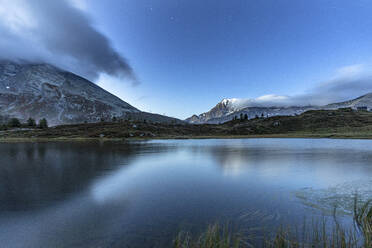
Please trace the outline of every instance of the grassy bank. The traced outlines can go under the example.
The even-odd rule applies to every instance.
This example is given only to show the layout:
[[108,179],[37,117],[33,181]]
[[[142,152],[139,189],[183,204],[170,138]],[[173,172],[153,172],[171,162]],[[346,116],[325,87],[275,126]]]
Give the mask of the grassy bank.
[[197,237],[193,237],[186,232],[180,232],[174,241],[173,248],[232,248],[253,247],[276,248],[368,248],[372,248],[372,201],[362,203],[358,203],[357,198],[355,198],[353,218],[354,222],[353,226],[349,228],[345,228],[340,225],[335,217],[331,229],[326,221],[319,223],[311,223],[309,227],[306,222],[301,229],[294,227],[282,227],[273,233],[267,233],[259,237],[255,236],[250,233],[237,231],[226,225],[222,226],[217,224],[210,225],[205,232],[201,234]]
[[357,132],[349,133],[305,133],[300,132],[296,133],[274,134],[265,134],[257,135],[259,134],[245,135],[176,135],[171,136],[167,135],[162,135],[154,137],[122,137],[124,138],[116,137],[102,137],[104,138],[96,137],[72,136],[63,136],[43,137],[23,135],[13,136],[4,136],[0,137],[0,142],[6,143],[29,142],[94,142],[117,141],[155,140],[178,139],[239,139],[262,138],[305,138],[320,139],[324,138],[337,139],[372,139],[372,133]]
[[118,140],[149,139],[195,139],[218,138],[339,138],[372,139],[372,112],[354,111],[347,109],[340,110],[327,110],[309,111],[297,116],[278,116],[267,118],[257,118],[249,120],[235,120],[221,124],[204,124],[198,125],[170,123],[154,123],[143,121],[131,121],[125,120],[114,122],[106,122],[66,125],[59,126],[41,129],[27,129],[29,130],[16,129],[0,131],[0,141],[6,142],[13,141],[75,141],[98,140]]

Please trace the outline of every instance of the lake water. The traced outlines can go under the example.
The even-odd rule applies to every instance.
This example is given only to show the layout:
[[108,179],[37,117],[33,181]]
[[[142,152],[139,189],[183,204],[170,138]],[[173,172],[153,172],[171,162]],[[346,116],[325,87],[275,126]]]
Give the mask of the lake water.
[[[352,195],[357,191],[364,198],[372,197],[372,140],[294,139],[221,139],[215,140],[171,140],[122,143],[118,142],[64,143],[22,143],[0,144],[0,247],[169,247],[174,236],[181,230],[197,233],[205,228],[208,224],[218,222],[222,223],[229,222],[249,228],[260,226],[272,227],[283,224],[301,224],[305,218],[324,218],[334,206],[347,213]],[[340,211],[341,218],[347,223],[349,218]]]

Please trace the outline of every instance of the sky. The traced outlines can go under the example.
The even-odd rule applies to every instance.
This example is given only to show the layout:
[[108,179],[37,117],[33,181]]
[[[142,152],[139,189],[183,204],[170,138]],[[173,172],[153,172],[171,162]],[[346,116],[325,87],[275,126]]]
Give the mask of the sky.
[[64,0],[59,1],[37,0],[0,0],[0,58],[33,60],[51,63],[86,77],[141,110],[182,118],[208,111],[224,98],[249,98],[253,102],[264,102],[268,105],[274,104],[293,105],[322,104],[350,99],[372,91],[372,1],[366,0],[279,0],[156,0]]

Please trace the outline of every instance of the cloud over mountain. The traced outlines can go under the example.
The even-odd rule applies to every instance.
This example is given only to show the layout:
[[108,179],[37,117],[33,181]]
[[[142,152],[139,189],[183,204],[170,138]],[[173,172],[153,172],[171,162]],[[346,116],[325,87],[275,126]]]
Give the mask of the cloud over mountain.
[[321,83],[317,85],[306,94],[307,98],[319,98],[318,102],[313,100],[316,105],[320,105],[332,102],[342,101],[346,99],[360,96],[367,93],[372,92],[372,67],[367,65],[358,64],[356,65],[346,66],[338,69],[335,76],[331,79],[327,81]]
[[62,0],[55,1],[43,0],[0,0],[0,59],[25,60],[32,62],[43,62],[50,63],[83,76],[91,80],[96,80],[101,72],[112,76],[121,77],[126,77],[133,82],[137,82],[135,76],[131,67],[123,56],[118,53],[113,47],[107,37],[97,30],[94,26],[93,22],[85,12],[70,1]]
[[372,66],[358,64],[356,65],[346,66],[338,69],[332,79],[320,83],[309,89],[304,93],[296,95],[281,95],[271,94],[265,95],[252,99],[231,99],[235,106],[235,108],[250,107],[256,106],[263,107],[278,106],[282,107],[287,106],[302,106],[313,105],[318,106],[353,98],[360,96],[367,93],[372,92]]

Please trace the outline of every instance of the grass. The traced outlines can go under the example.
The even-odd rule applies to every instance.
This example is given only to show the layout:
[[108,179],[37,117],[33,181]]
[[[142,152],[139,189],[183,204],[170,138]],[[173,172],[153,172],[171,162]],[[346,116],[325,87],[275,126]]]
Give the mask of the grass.
[[358,198],[355,198],[354,207],[354,222],[356,225],[358,229],[362,234],[364,238],[365,247],[367,247],[371,248],[372,246],[372,200],[370,200],[363,204],[358,204],[357,199]]
[[180,232],[176,238],[174,242],[174,248],[233,248],[237,248],[241,247],[242,240],[240,238],[238,234],[233,234],[231,230],[228,225],[220,226],[219,224],[209,225],[208,227],[205,233],[204,233],[196,240],[192,240],[191,236],[186,232]]
[[321,132],[317,133],[297,132],[289,132],[291,133],[275,134],[259,134],[237,135],[221,135],[217,134],[205,135],[169,135],[161,134],[155,137],[140,137],[142,136],[128,137],[114,136],[102,138],[98,137],[88,137],[84,135],[78,135],[70,136],[62,134],[56,134],[52,136],[36,135],[34,136],[22,133],[18,135],[14,135],[0,136],[0,143],[33,142],[52,142],[56,141],[69,142],[103,141],[112,141],[135,140],[180,139],[238,139],[261,138],[303,138],[320,139],[324,138],[339,139],[372,139],[372,132],[367,133],[365,132]]
[[372,112],[365,112],[340,109],[342,110],[325,110],[309,111],[297,116],[277,116],[266,118],[257,118],[249,120],[236,120],[220,124],[205,124],[195,125],[185,124],[158,123],[135,121],[124,121],[92,123],[64,125],[43,129],[20,130],[14,129],[12,130],[0,131],[0,142],[5,142],[17,139],[34,140],[41,139],[50,140],[103,139],[175,139],[206,138],[305,138],[347,138],[372,139]]
[[252,237],[249,233],[245,233],[236,232],[227,225],[223,226],[216,224],[208,226],[207,230],[198,237],[193,239],[187,232],[180,232],[174,241],[174,248],[234,248],[253,247],[276,248],[372,248],[372,200],[362,203],[358,202],[358,198],[355,196],[353,217],[354,225],[348,229],[343,228],[338,222],[336,217],[333,218],[333,222],[331,226],[325,220],[315,223],[313,222],[309,225],[305,222],[300,231],[297,227],[280,227],[276,232],[265,234],[261,237]]

